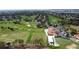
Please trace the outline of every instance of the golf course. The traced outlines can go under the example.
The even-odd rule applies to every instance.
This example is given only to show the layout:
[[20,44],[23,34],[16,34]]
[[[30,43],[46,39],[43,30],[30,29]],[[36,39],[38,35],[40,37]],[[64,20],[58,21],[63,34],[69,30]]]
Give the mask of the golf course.
[[[26,44],[26,46],[30,46],[26,48],[34,48],[33,45],[36,44],[37,44],[37,47],[38,45],[40,49],[40,45],[44,50],[44,48],[48,49],[52,48],[50,49],[65,49],[67,45],[74,44],[78,47],[76,48],[79,48],[79,44],[74,42],[71,40],[61,37],[56,37],[56,39],[60,46],[55,47],[53,46],[49,46],[47,41],[47,37],[44,31],[45,27],[39,28],[38,29],[37,25],[35,21],[35,17],[37,16],[33,15],[34,16],[21,16],[21,21],[20,22],[15,20],[15,19],[10,21],[4,20],[5,21],[0,21],[0,42],[1,42],[0,44],[2,45],[1,43],[3,42],[12,42],[13,45],[15,42],[15,45],[17,41],[22,41],[20,43]],[[55,24],[60,24],[60,21],[63,20],[59,18],[54,16],[48,15],[48,22],[54,25]],[[26,21],[28,20],[31,20],[31,22]]]

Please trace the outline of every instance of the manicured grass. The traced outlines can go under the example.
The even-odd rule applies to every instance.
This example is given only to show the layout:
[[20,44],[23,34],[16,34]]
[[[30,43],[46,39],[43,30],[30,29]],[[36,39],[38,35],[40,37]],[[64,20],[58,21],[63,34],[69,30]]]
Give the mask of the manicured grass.
[[[9,23],[7,20],[7,22],[3,21],[1,22],[0,23],[0,41],[5,41],[5,42],[9,41],[13,41],[17,39],[17,40],[20,39],[24,40],[26,44],[27,43],[29,43],[33,40],[31,39],[34,39],[35,35],[38,39],[39,38],[47,39],[45,37],[44,29],[42,28],[38,28],[36,27],[36,23],[35,22],[31,22],[29,23],[30,27],[26,26],[28,25],[28,22],[24,22],[23,24],[15,24],[12,22]],[[7,28],[10,27],[16,30],[13,31]],[[5,29],[1,29],[1,26],[5,27],[3,28]],[[37,37],[37,36],[38,36],[39,37]],[[44,36],[44,37],[43,38],[43,36]],[[44,41],[45,41],[45,40],[44,39]]]
[[54,16],[49,15],[48,19],[49,17],[49,23],[54,24],[52,25],[59,24],[60,24],[61,19]]
[[65,49],[67,45],[74,44],[78,45],[77,46],[77,48],[79,48],[79,44],[75,42],[72,41],[72,40],[61,37],[57,37],[56,39],[57,41],[60,46],[57,47],[53,46],[49,46],[49,48],[54,49]]
[[58,43],[60,44],[60,48],[66,48],[66,46],[72,44],[73,43],[70,39],[62,38],[64,37],[60,37],[56,38]]

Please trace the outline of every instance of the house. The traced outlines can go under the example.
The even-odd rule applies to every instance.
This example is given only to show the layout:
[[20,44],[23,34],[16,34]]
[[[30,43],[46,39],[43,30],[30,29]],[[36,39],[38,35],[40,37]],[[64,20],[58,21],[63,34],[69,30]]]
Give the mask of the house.
[[74,39],[75,37],[78,41],[79,39],[79,33],[78,33],[74,35]]
[[57,32],[56,28],[55,28],[51,26],[49,26],[48,29],[45,29],[45,32],[47,36],[48,40],[48,44],[50,45],[59,46],[59,44],[57,42],[55,37],[57,36]]
[[70,39],[75,42],[79,42],[79,33],[76,34],[71,38]]
[[48,35],[50,36],[54,36],[52,35],[57,36],[57,29],[55,27],[51,26],[49,26],[48,29]]

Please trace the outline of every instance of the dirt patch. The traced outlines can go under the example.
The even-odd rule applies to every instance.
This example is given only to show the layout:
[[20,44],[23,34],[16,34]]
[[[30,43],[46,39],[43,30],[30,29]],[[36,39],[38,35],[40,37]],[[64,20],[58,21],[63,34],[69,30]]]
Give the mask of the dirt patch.
[[67,45],[66,48],[69,49],[76,49],[77,47],[77,45],[73,43],[74,44]]

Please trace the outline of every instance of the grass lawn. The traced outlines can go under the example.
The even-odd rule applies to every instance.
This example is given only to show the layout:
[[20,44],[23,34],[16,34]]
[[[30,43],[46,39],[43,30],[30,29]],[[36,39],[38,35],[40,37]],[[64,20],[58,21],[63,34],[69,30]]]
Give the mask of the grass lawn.
[[[8,22],[0,22],[0,41],[5,41],[6,42],[10,41],[11,42],[16,40],[17,38],[17,40],[20,39],[24,40],[25,43],[29,43],[33,41],[32,40],[41,38],[41,39],[45,40],[44,41],[45,46],[47,43],[46,39],[47,41],[47,39],[45,35],[44,30],[43,28],[37,28],[35,22],[29,22],[31,23],[25,22],[22,24],[15,24],[11,22],[10,23]],[[16,29],[13,31],[11,30],[6,27],[10,27]],[[1,28],[3,25],[4,28],[3,29]],[[29,23],[30,27],[26,25],[28,25]]]
[[49,23],[54,24],[52,25],[58,24],[60,24],[58,23],[62,20],[60,18],[53,16],[49,15],[48,19],[49,17]]
[[66,49],[66,46],[72,44],[76,44],[77,45],[77,49],[79,49],[79,44],[75,42],[74,42],[71,40],[61,37],[57,37],[56,39],[58,43],[60,46],[56,47],[52,46],[49,46],[49,48],[54,49]]

